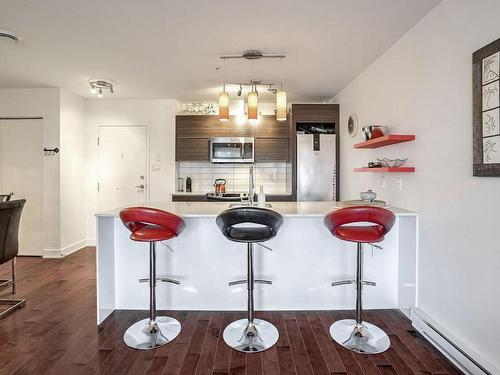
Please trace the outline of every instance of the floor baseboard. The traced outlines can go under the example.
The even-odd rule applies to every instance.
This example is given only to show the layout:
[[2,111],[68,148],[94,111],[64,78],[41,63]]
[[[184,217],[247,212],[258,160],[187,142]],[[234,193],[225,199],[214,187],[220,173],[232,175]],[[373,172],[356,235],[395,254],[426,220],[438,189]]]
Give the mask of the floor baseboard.
[[488,375],[499,374],[500,371],[494,367],[460,342],[436,322],[429,317],[426,313],[416,308],[411,310],[411,317],[412,325],[433,345],[461,370],[466,374],[477,375]]
[[95,246],[95,239],[84,239],[71,244],[66,246],[60,249],[43,249],[43,259],[60,259],[69,255],[88,246]]

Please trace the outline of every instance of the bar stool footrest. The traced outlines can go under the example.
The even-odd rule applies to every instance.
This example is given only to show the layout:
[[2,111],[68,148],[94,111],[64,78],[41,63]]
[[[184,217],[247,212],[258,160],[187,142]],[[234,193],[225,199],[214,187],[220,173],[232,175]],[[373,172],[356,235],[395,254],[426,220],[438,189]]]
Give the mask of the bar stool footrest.
[[[229,286],[239,285],[243,284],[247,284],[247,280],[245,279],[241,279],[243,280],[239,280],[233,281],[228,283]],[[256,279],[255,278],[254,283],[259,284],[272,285],[272,281],[268,280],[260,279]]]
[[[180,281],[166,277],[162,276],[159,276],[155,278],[157,282],[164,282],[180,285]],[[149,283],[150,279],[151,278],[140,278],[139,281],[139,283]]]
[[15,310],[24,307],[25,305],[26,300],[24,299],[0,299],[0,305],[9,305],[10,307],[0,313],[0,318],[2,318],[9,314]]
[[0,288],[8,287],[8,286],[12,285],[12,279],[0,279]]
[[[332,282],[331,286],[333,287],[338,286],[345,285],[356,284],[356,280],[352,279],[348,279],[344,280],[341,280]],[[363,285],[372,286],[376,286],[376,282],[373,281],[363,280]]]

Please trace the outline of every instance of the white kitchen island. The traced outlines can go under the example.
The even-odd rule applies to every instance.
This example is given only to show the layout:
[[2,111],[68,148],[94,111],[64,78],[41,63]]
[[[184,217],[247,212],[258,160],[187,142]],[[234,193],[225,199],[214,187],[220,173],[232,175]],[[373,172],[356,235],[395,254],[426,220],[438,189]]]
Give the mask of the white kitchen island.
[[[335,209],[333,202],[272,202],[272,208],[284,216],[284,222],[276,238],[265,243],[273,252],[255,245],[255,277],[272,280],[274,285],[256,285],[255,300],[256,310],[326,310],[353,309],[355,304],[354,285],[331,287],[332,281],[355,277],[356,244],[335,239],[323,224],[324,215]],[[181,281],[181,286],[165,283],[157,283],[157,309],[165,310],[246,310],[246,285],[227,286],[229,281],[246,278],[246,245],[229,241],[221,233],[215,223],[216,216],[230,206],[226,202],[179,202],[174,203],[153,203],[146,205],[177,214],[185,220],[187,226],[179,237],[168,241],[174,253],[161,243],[157,245],[157,275],[167,275]],[[115,309],[149,309],[148,283],[138,283],[139,278],[148,277],[149,251],[148,244],[129,240],[130,232],[122,224],[118,209],[97,214],[97,323],[101,324]],[[381,244],[383,251],[365,244],[365,279],[377,282],[377,286],[364,288],[364,308],[398,308],[407,314],[416,303],[418,217],[416,213],[392,207],[397,219],[393,228]]]

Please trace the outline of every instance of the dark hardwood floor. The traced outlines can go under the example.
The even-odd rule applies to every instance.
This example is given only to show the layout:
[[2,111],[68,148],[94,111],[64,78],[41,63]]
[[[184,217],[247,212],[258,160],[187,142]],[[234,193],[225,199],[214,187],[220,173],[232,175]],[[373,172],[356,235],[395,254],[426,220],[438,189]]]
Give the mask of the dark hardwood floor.
[[[358,355],[344,349],[329,339],[328,327],[334,320],[352,316],[352,312],[264,312],[255,314],[274,323],[279,328],[280,338],[276,346],[263,353],[246,355],[230,349],[222,341],[222,330],[230,321],[243,317],[244,312],[168,312],[182,322],[182,332],[173,343],[153,351],[139,351],[127,348],[122,341],[123,332],[134,320],[147,316],[146,312],[116,311],[104,324],[101,331],[96,330],[95,283],[95,248],[87,248],[61,260],[44,260],[37,258],[18,258],[18,296],[27,298],[26,306],[0,321],[0,374],[210,374],[214,375],[231,374],[294,374],[298,375],[317,374],[379,374],[461,374],[458,370],[418,334],[403,315],[393,310],[371,310],[366,313],[367,319],[383,328],[390,335],[391,347],[386,353],[370,356]],[[0,277],[8,276],[10,264],[0,266]],[[1,290],[0,296],[8,296],[8,290]]]

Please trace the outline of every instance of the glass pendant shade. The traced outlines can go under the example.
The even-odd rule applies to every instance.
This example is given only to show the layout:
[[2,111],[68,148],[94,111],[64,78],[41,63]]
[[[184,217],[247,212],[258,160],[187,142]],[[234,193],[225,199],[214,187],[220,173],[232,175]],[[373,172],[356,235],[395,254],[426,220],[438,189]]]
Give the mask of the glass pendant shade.
[[287,105],[286,92],[284,91],[278,91],[276,95],[276,117],[277,121],[285,121],[287,118]]
[[257,120],[258,114],[258,95],[257,93],[252,91],[248,95],[247,101],[248,109],[247,107],[248,116],[248,120]]
[[228,121],[229,119],[229,94],[224,91],[219,94],[219,120],[222,121]]

